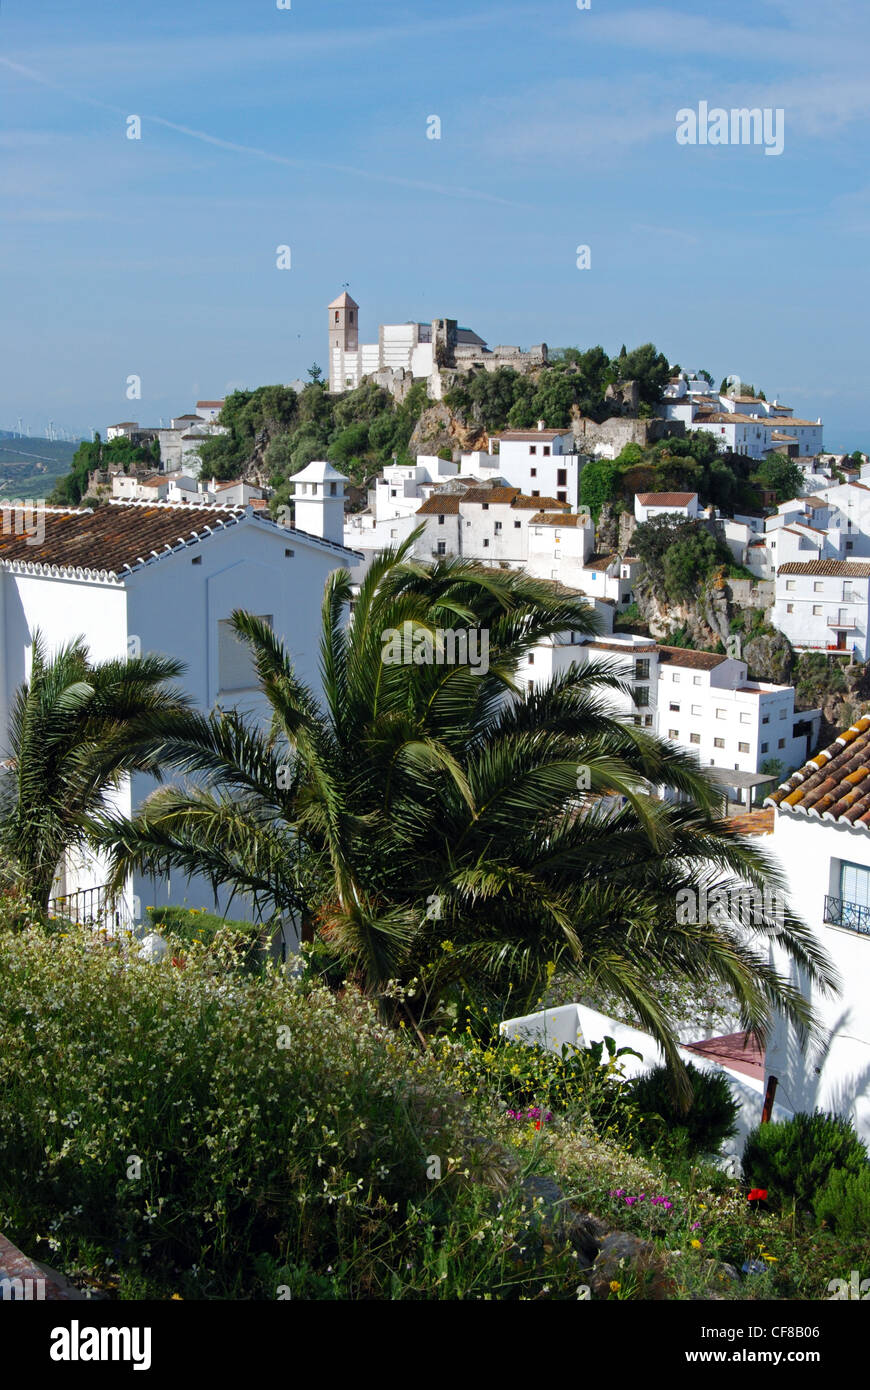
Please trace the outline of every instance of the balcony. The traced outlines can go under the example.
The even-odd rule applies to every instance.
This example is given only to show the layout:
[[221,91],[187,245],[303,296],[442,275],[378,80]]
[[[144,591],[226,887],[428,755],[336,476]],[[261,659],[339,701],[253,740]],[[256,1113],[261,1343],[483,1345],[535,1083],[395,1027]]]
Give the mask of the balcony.
[[824,923],[852,930],[863,934],[870,935],[870,907],[861,905],[834,897],[826,895],[824,906]]
[[856,629],[856,622],[851,619],[846,620],[840,619],[829,618],[827,622],[827,626],[835,630],[848,631]]

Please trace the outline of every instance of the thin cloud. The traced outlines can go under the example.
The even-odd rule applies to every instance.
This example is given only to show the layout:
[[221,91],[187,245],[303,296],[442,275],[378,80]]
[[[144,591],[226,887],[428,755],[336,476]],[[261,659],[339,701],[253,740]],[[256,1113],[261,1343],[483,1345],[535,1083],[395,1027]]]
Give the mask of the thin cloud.
[[[141,114],[143,125],[150,122],[214,147],[288,167],[302,170],[317,169],[358,177],[366,180],[435,194],[445,197],[468,199],[517,208],[528,205],[481,190],[412,179],[373,170],[322,161],[297,159],[254,146],[232,141],[178,123],[161,116]],[[42,74],[1,56],[0,63],[27,79],[56,91],[68,98],[126,118],[129,113],[122,108],[82,93],[72,91]]]

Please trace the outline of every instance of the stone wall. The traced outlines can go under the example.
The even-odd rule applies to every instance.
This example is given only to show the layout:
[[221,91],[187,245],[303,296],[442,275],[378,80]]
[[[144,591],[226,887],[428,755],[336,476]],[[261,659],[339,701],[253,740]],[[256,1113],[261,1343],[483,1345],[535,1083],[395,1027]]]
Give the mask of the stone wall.
[[659,439],[685,435],[685,424],[681,421],[663,420],[658,418],[640,419],[625,417],[612,418],[599,423],[583,416],[574,418],[572,422],[575,438],[575,446],[579,453],[593,453],[612,458],[616,458],[627,443],[635,443],[645,448]]

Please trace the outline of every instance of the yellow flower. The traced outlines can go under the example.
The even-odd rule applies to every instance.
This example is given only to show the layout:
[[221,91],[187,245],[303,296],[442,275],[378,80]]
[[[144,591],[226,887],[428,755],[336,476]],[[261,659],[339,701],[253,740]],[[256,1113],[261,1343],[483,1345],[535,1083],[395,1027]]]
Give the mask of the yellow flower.
[[621,1283],[615,1280],[611,1280],[609,1285],[610,1291],[614,1293],[618,1292],[621,1288]]
[[176,1293],[171,1294],[171,1299],[174,1300],[183,1301],[182,1296]]
[[697,1239],[693,1239],[690,1243],[692,1248],[697,1249],[701,1249],[701,1241]]

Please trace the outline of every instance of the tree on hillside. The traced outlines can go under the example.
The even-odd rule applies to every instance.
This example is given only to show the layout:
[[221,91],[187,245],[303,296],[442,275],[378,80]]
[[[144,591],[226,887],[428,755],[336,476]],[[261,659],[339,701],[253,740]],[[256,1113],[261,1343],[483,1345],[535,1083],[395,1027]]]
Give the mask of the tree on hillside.
[[761,486],[775,491],[777,502],[787,501],[802,495],[804,483],[804,474],[800,465],[795,461],[782,454],[774,454],[767,457],[758,469],[755,476]]
[[602,505],[615,499],[619,492],[620,469],[614,461],[604,458],[596,458],[586,463],[580,474],[579,491],[580,503],[590,508],[593,520],[597,521]]
[[[613,716],[606,691],[624,688],[611,666],[574,666],[533,693],[518,679],[528,651],[544,637],[570,629],[590,634],[598,625],[588,605],[520,572],[483,570],[459,559],[428,567],[408,558],[413,539],[377,558],[362,583],[348,623],[352,576],[336,570],[326,582],[321,643],[323,697],[301,683],[278,636],[259,618],[236,612],[234,629],[249,646],[274,717],[270,734],[235,710],[162,721],[166,761],[199,781],[157,789],[131,821],[115,813],[95,819],[92,830],[112,856],[115,884],[130,873],[203,872],[214,881],[254,895],[266,916],[308,906],[323,950],[389,1010],[403,1008],[419,1030],[470,987],[489,989],[494,1008],[513,989],[512,1010],[535,998],[554,964],[618,994],[659,1039],[676,1074],[685,1082],[669,1010],[650,982],[664,969],[693,988],[716,980],[738,997],[746,1026],[764,1035],[774,1006],[803,1025],[811,1013],[798,988],[774,972],[767,953],[773,938],[808,979],[831,984],[830,969],[810,930],[788,913],[782,922],[760,915],[750,935],[733,925],[679,921],[675,906],[681,888],[779,885],[761,850],[718,818],[719,794],[690,756]],[[488,634],[488,667],[383,658],[403,633],[422,654],[446,624],[453,631]],[[652,795],[662,785],[683,793],[681,803]],[[400,1006],[390,980],[412,991]]]
[[672,515],[661,515],[638,525],[633,535],[632,546],[643,563],[646,578],[654,590],[672,601],[677,602],[697,592],[700,584],[718,567],[733,563],[730,550],[711,531],[705,522]]
[[670,367],[667,357],[658,351],[652,343],[647,343],[627,353],[624,346],[618,358],[612,364],[620,381],[637,380],[640,402],[653,410],[659,405],[664,389],[670,378]]

